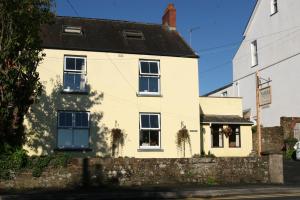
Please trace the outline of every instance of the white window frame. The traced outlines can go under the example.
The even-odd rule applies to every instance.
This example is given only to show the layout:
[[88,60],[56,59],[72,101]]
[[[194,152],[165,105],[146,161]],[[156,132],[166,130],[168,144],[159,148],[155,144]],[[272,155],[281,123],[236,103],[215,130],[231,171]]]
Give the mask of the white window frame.
[[[241,125],[229,125],[229,126],[232,130],[232,134],[234,134],[235,138],[235,146],[230,146],[230,135],[228,138],[229,148],[241,148]],[[238,132],[235,130],[232,129],[235,128],[235,129],[238,128]],[[237,141],[237,136],[238,135],[238,139]],[[235,133],[239,133],[237,134]]]
[[223,91],[221,94],[222,97],[228,97],[228,92],[227,91]]
[[258,65],[258,49],[257,40],[253,40],[255,41],[252,41],[250,45],[251,51],[251,66],[253,67]]
[[[86,92],[86,88],[87,80],[86,76],[87,74],[87,62],[86,57],[82,56],[73,56],[65,55],[64,58],[64,67],[63,76],[65,76],[65,72],[67,74],[80,74],[84,76],[84,89],[82,90],[78,90],[66,89],[64,85],[64,81],[66,80],[63,80],[63,91],[68,92]],[[73,69],[67,69],[66,65],[67,61],[66,63],[67,58],[70,58],[75,59],[75,69],[76,67],[76,59],[83,59],[84,61],[84,69],[80,70],[75,70],[77,69],[71,70]]]
[[276,0],[270,0],[270,5],[271,3],[270,7],[271,5],[271,15],[272,15],[278,12],[278,1]]
[[[142,95],[159,95],[161,94],[160,89],[161,91],[160,86],[161,85],[160,82],[161,77],[160,70],[160,61],[154,60],[139,60],[139,82],[138,93]],[[158,90],[157,92],[141,91],[140,90],[140,78],[142,78],[143,77],[149,77],[158,78]],[[158,73],[142,73],[141,65],[141,61],[142,62],[157,63],[158,69]],[[148,86],[149,88],[149,85]]]
[[[60,110],[62,111],[57,111],[57,138],[56,136],[57,141],[57,148],[62,149],[84,149],[89,148],[90,144],[90,112],[86,111],[66,111]],[[74,130],[79,129],[84,129],[88,131],[88,139],[89,141],[87,147],[83,146],[79,147],[78,146],[74,146],[74,144],[73,144],[70,146],[64,146],[60,147],[58,144],[59,144],[58,139],[59,138],[58,133],[59,135],[58,130],[61,129],[65,129],[72,130],[72,137],[73,139],[74,137]],[[87,113],[88,115],[88,125],[86,126],[76,126],[75,121],[75,114],[77,113]],[[72,115],[72,126],[61,126],[60,123],[60,113],[71,113]],[[72,138],[72,142],[72,143],[74,142]]]
[[[139,148],[142,149],[161,149],[161,122],[160,113],[140,113],[139,118]],[[140,143],[140,139],[141,131],[143,130],[157,130],[158,132],[158,146],[141,146]],[[147,116],[151,115],[155,115],[158,116],[158,123],[159,127],[157,128],[143,128],[142,125],[142,118],[141,120],[142,115],[147,115]]]

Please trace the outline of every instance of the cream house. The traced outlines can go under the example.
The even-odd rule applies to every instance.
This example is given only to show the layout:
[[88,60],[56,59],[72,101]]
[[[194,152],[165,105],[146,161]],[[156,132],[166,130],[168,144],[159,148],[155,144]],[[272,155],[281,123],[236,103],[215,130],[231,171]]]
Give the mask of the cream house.
[[253,123],[243,118],[242,117],[242,98],[226,97],[212,97],[200,97],[201,130],[201,151],[208,152],[217,156],[248,156],[252,151],[252,134],[251,127]]
[[111,154],[111,129],[120,128],[124,134],[124,143],[119,149],[117,156],[140,157],[181,157],[182,152],[178,151],[176,144],[176,134],[183,124],[190,130],[191,146],[189,157],[200,152],[199,139],[199,129],[198,74],[198,57],[186,43],[176,30],[176,10],[171,3],[164,13],[162,25],[133,22],[70,17],[57,17],[54,25],[44,26],[42,30],[42,35],[45,58],[38,68],[41,80],[44,86],[44,91],[39,101],[33,106],[27,118],[28,130],[32,135],[29,140],[27,148],[33,154],[43,154],[55,151],[68,151],[79,154],[104,156]]
[[[198,87],[198,57],[186,43],[176,30],[176,10],[171,3],[163,14],[162,25],[132,22],[72,17],[57,17],[54,24],[43,27],[41,32],[45,56],[43,61],[38,68],[44,89],[40,98],[32,107],[27,117],[26,123],[29,136],[26,148],[30,154],[47,154],[57,151],[67,151],[76,155],[93,156],[104,156],[111,155],[113,149],[117,150],[115,156],[123,156],[141,158],[171,158],[182,157],[183,153],[178,147],[176,141],[177,133],[184,125],[190,133],[190,141],[185,154],[188,158],[195,154],[199,154],[203,148],[208,152],[210,140],[205,141],[205,145],[200,146],[200,121]],[[252,147],[252,142],[241,141],[242,151],[234,151],[232,155],[230,150],[221,153],[213,151],[216,155],[233,156],[245,156]],[[115,129],[121,130],[123,137],[119,137],[118,149],[112,143],[112,134]],[[233,106],[237,113],[241,111],[240,104],[233,102]],[[207,104],[211,106],[210,102],[200,100],[200,104]],[[206,110],[206,105],[200,107]],[[220,114],[218,108],[215,113]],[[220,108],[224,105],[218,104]],[[206,127],[208,133],[210,128]]]

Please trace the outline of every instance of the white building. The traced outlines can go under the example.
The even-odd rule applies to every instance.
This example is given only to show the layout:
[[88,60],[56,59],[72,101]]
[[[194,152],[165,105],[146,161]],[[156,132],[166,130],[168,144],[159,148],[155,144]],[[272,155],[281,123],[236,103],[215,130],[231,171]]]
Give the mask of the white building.
[[[258,71],[261,83],[261,89],[270,86],[271,90],[271,102],[261,106],[261,113],[262,125],[266,127],[280,125],[280,116],[295,117],[300,116],[300,91],[299,93],[300,80],[300,0],[258,0],[243,34],[244,38],[233,60],[233,87],[230,93],[234,96],[238,96],[243,97],[243,105],[244,115],[254,121],[256,117],[256,71]],[[209,95],[219,95],[215,93]],[[263,95],[262,98],[269,96]]]

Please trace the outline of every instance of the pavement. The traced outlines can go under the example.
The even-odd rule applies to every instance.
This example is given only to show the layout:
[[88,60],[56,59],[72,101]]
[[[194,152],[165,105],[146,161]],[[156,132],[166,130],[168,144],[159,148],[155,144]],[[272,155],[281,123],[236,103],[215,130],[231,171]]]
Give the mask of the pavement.
[[15,193],[11,192],[0,195],[0,200],[25,199],[37,199],[41,200],[54,199],[66,199],[70,200],[85,199],[217,199],[278,199],[276,198],[285,199],[300,199],[300,185],[296,186],[288,185],[245,185],[241,186],[235,185],[229,186],[193,186],[159,187],[135,188],[90,188],[84,189],[57,191],[45,191],[39,190]]

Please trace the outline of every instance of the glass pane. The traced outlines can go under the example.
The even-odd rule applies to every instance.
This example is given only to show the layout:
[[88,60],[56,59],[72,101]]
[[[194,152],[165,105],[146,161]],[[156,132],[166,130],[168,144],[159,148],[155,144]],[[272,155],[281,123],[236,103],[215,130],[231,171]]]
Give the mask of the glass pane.
[[77,73],[66,73],[65,71],[64,76],[64,88],[65,90],[76,91],[84,91],[85,89],[85,75]]
[[159,146],[159,131],[150,131],[150,146]]
[[66,58],[66,70],[75,70],[75,59],[73,58]]
[[144,128],[150,128],[150,122],[149,115],[141,115],[141,127]]
[[150,124],[151,128],[159,128],[159,124],[158,115],[150,115]]
[[64,73],[64,89],[67,90],[72,90],[76,89],[74,87],[75,75],[73,74],[68,73]]
[[158,74],[158,63],[156,62],[150,62],[150,73]]
[[61,148],[72,147],[72,130],[70,129],[58,129],[58,147]]
[[87,148],[89,145],[89,138],[88,129],[74,129],[74,147]]
[[139,80],[139,92],[148,92],[148,78],[146,77],[140,77]]
[[223,147],[223,135],[221,134],[219,134],[219,147]]
[[147,146],[150,146],[149,138],[149,134],[150,132],[145,130],[141,130],[143,131],[140,131],[140,146],[145,146],[143,147]]
[[149,67],[149,63],[147,62],[140,62],[141,68],[140,74],[141,73],[149,73],[150,71]]
[[72,127],[72,113],[63,112],[59,112],[59,126],[62,127]]
[[89,126],[88,119],[88,113],[86,112],[77,112],[79,113],[75,113],[75,126],[78,127],[87,127]]
[[240,147],[240,135],[237,134],[236,137],[236,147]]
[[152,77],[150,78],[149,79],[149,92],[158,92],[158,79],[159,81],[158,77]]
[[86,61],[82,58],[76,58],[76,70],[80,70],[81,71],[85,70],[85,66],[84,68],[85,62],[83,61]]
[[222,127],[218,125],[212,125],[211,129],[212,133],[211,131],[212,136],[211,134],[212,140],[212,147],[222,147],[223,145],[223,137],[219,130]]

